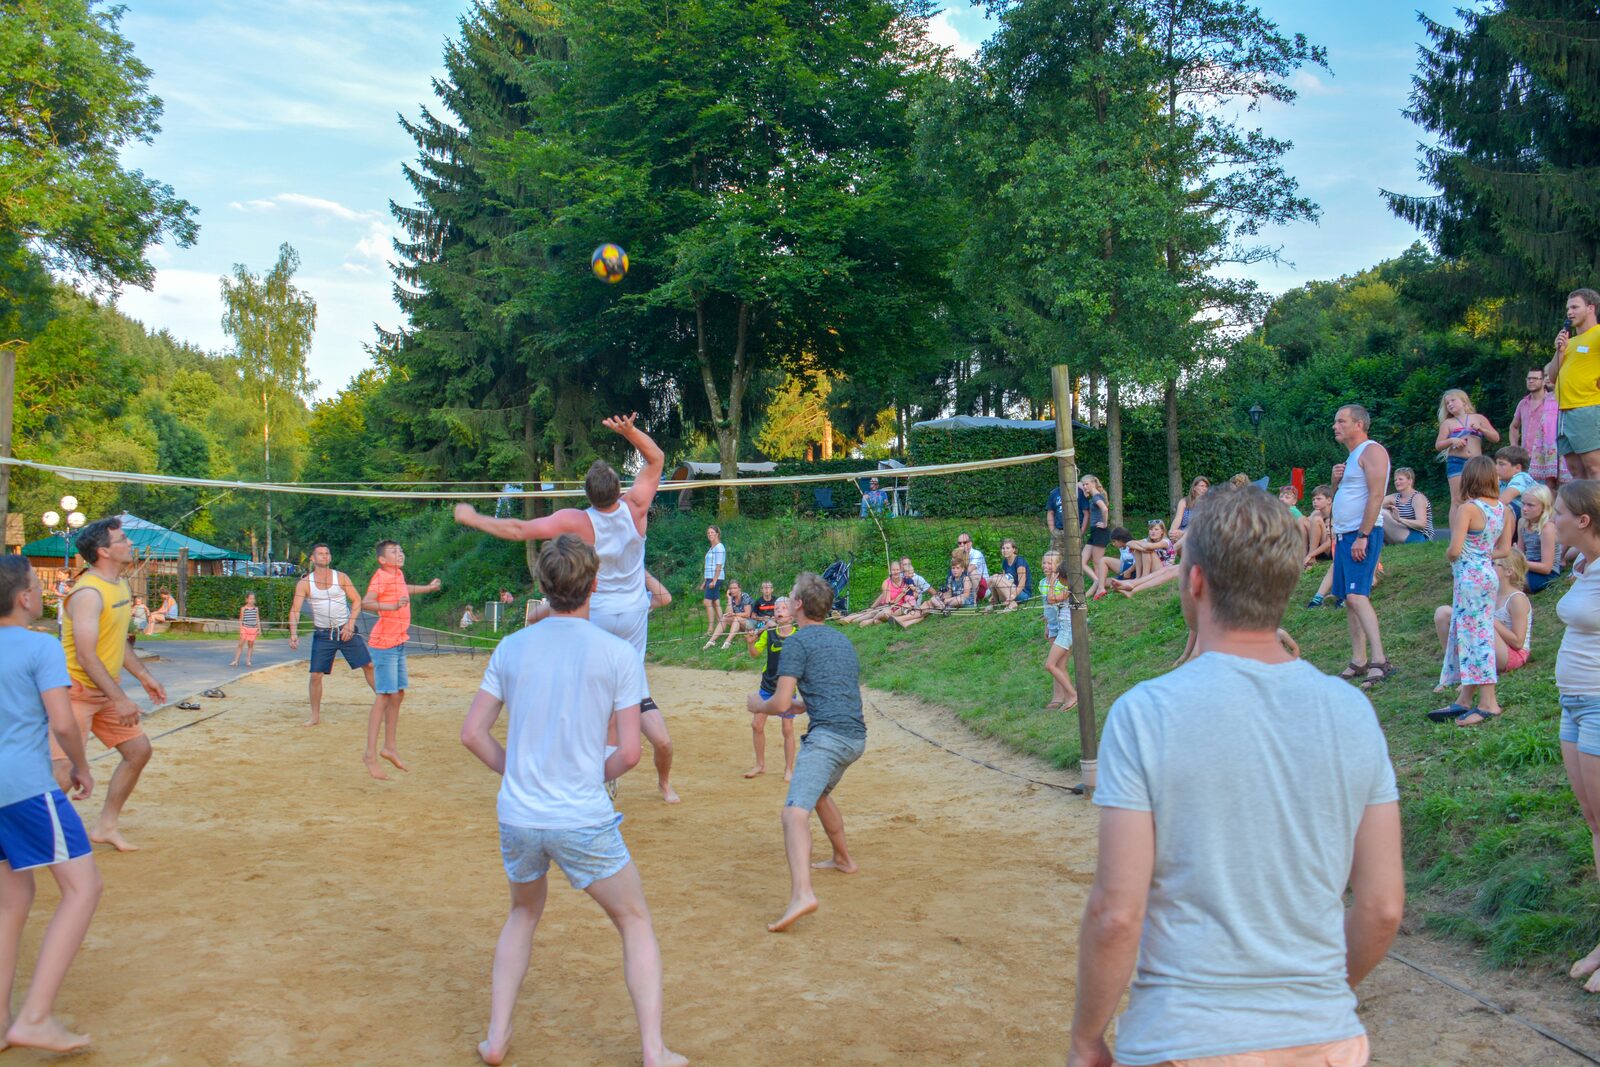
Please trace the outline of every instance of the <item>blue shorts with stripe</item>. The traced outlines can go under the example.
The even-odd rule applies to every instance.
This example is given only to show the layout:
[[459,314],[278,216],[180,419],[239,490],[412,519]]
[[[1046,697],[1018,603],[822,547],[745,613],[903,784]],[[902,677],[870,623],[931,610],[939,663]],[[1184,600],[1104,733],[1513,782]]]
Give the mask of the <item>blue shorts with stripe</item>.
[[0,808],[0,859],[17,872],[52,865],[90,854],[92,848],[78,814],[59,788]]

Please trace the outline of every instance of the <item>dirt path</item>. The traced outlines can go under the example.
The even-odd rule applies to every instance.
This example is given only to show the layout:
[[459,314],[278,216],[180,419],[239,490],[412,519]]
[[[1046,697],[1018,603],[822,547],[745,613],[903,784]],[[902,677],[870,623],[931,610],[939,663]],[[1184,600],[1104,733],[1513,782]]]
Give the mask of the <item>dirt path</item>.
[[[484,662],[457,657],[414,661],[400,744],[414,771],[391,784],[370,782],[359,762],[368,697],[358,674],[330,678],[322,728],[302,731],[304,674],[272,670],[230,686],[229,713],[164,738],[123,824],[144,852],[100,857],[108,892],[61,1004],[62,1015],[97,1038],[83,1064],[470,1063],[486,1014],[490,955],[505,905],[492,802],[497,782],[458,745],[457,729]],[[894,726],[885,715],[953,748],[1028,778],[1064,783],[1063,775],[970,736],[946,712],[874,693],[868,754],[837,792],[863,872],[818,879],[822,910],[785,936],[764,933],[788,890],[777,815],[785,786],[779,773],[746,782],[750,731],[741,709],[747,676],[653,667],[651,680],[675,733],[682,806],[661,806],[645,766],[623,780],[624,833],[641,868],[666,959],[667,1037],[700,1064],[1061,1063],[1073,987],[1073,934],[1092,875],[1095,816],[1083,799],[973,764]],[[513,1063],[631,1064],[638,1054],[615,935],[593,904],[556,876],[519,1015]],[[1585,1062],[1462,996],[1396,964],[1385,964],[1364,993],[1379,1064],[1551,1065]],[[1555,1011],[1575,1041],[1599,1049],[1600,1039]],[[4,1053],[4,1066],[45,1061],[15,1050]],[[781,760],[777,726],[770,727],[769,767]],[[24,953],[30,964],[42,923],[31,924]],[[53,906],[54,888],[43,879],[38,907]]]

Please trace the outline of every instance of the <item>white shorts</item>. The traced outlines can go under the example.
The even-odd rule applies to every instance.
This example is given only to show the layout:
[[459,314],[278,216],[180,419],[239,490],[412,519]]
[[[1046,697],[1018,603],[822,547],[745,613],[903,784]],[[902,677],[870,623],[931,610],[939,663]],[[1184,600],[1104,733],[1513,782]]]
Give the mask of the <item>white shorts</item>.
[[[647,646],[649,614],[648,602],[643,602],[639,608],[621,612],[599,611],[591,609],[590,622],[630,643],[635,649],[643,665]],[[648,698],[650,694],[648,679],[646,675],[643,697]]]

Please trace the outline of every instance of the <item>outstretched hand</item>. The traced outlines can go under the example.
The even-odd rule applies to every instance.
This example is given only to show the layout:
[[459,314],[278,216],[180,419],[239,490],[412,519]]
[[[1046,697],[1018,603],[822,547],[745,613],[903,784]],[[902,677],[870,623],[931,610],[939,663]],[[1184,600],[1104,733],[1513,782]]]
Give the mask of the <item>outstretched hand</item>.
[[472,519],[477,517],[479,513],[473,506],[467,503],[458,503],[455,507],[453,513],[454,521],[459,524],[470,525]]
[[604,427],[624,436],[634,429],[638,414],[635,412],[625,416],[615,415],[604,419],[602,423]]

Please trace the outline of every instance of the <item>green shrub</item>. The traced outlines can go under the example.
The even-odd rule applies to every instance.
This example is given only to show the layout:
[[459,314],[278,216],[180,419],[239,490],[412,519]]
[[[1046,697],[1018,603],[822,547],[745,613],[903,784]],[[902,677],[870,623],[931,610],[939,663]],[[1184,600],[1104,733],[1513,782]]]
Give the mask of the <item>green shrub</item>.
[[[1057,484],[1057,466],[1052,461],[912,480],[909,494],[911,511],[924,516],[987,516],[1043,513],[1047,495]],[[1054,430],[989,427],[955,430],[912,427],[908,439],[909,461],[914,467],[1054,451]],[[1251,436],[1212,432],[1184,432],[1181,441],[1182,484],[1186,490],[1189,479],[1200,474],[1218,482],[1242,471],[1253,479],[1270,474],[1275,485],[1288,480],[1288,466],[1267,470],[1263,443]],[[1124,510],[1127,516],[1149,517],[1169,515],[1165,436],[1163,430],[1128,427],[1123,434]],[[1106,479],[1108,447],[1104,429],[1076,431],[1074,443],[1079,470]]]
[[258,607],[264,621],[281,621],[287,618],[297,579],[234,576],[195,576],[187,579],[185,612],[189,617],[224,619],[235,619],[244,605],[246,594],[256,593]]

